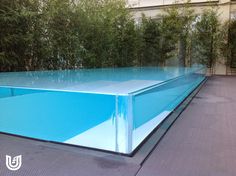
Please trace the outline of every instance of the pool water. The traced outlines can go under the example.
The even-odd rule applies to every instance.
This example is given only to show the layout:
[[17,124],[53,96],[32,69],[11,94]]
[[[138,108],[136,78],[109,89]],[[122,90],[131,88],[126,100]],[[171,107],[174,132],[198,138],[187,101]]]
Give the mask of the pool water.
[[166,67],[162,68],[153,67],[135,68],[93,69],[88,69],[57,71],[47,71],[4,73],[0,73],[0,132],[18,135],[32,138],[94,148],[127,154],[131,154],[145,138],[186,98],[205,78],[205,68],[200,66],[189,68]]

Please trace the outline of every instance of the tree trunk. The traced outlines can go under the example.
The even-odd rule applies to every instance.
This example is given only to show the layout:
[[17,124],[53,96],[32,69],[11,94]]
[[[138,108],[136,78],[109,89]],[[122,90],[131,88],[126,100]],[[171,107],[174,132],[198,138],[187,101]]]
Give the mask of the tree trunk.
[[179,55],[178,53],[179,57],[179,66],[184,67],[186,66],[185,62],[186,56],[186,41],[184,37],[185,36],[181,36],[179,42]]

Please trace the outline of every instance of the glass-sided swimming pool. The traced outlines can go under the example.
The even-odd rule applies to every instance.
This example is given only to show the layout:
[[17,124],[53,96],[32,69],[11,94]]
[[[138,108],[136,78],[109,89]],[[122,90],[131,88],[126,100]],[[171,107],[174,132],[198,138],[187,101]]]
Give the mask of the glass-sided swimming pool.
[[0,73],[0,132],[12,134],[44,140],[64,143],[129,154],[164,120],[205,78],[205,68],[200,66],[189,68],[179,68],[169,67],[159,68],[155,67],[133,68],[97,69],[88,69],[57,71],[19,72],[11,73]]

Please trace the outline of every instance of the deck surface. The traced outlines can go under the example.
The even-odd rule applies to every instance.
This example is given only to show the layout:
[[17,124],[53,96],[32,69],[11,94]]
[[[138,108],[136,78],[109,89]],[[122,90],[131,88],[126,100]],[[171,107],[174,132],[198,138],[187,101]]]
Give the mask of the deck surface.
[[[0,176],[78,176],[90,176],[94,175],[99,176],[191,176],[236,176],[236,81],[236,77],[215,76],[208,79],[208,80],[197,95],[179,117],[160,142],[146,160],[142,164],[126,157],[109,154],[99,154],[99,152],[95,154],[89,150],[82,150],[65,146],[61,147],[60,145],[36,141],[0,134]],[[9,171],[5,165],[5,155],[9,155],[14,156],[19,155],[23,155],[23,164],[19,171]]]

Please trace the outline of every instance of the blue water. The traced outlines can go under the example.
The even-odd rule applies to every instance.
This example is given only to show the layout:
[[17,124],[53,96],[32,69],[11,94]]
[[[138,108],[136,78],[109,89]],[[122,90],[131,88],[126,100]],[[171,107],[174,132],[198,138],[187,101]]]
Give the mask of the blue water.
[[167,115],[173,111],[176,106],[204,79],[205,73],[205,68],[199,66],[191,68],[177,68],[171,67],[157,68],[153,67],[149,68],[130,68],[74,70],[58,71],[24,72],[8,73],[0,73],[0,131],[7,133],[39,139],[108,150],[123,153],[131,153],[142,141]]

